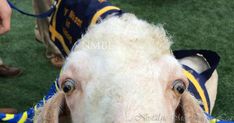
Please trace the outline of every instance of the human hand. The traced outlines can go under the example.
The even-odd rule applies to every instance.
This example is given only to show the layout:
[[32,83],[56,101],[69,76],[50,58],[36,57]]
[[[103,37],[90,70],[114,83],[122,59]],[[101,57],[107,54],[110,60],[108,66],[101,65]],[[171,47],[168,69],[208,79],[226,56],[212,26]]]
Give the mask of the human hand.
[[12,11],[7,1],[8,0],[0,0],[0,35],[1,35],[9,31],[10,29],[11,17]]

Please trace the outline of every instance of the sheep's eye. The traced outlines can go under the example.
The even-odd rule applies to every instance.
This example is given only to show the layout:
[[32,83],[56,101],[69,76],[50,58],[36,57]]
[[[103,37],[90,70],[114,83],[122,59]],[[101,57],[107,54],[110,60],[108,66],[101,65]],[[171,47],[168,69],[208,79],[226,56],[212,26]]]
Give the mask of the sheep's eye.
[[69,93],[73,91],[75,88],[75,81],[71,79],[67,79],[64,83],[62,87],[62,88],[65,93]]
[[183,94],[186,89],[186,87],[184,81],[180,80],[175,80],[177,81],[174,81],[173,85],[173,89],[176,93],[181,94]]

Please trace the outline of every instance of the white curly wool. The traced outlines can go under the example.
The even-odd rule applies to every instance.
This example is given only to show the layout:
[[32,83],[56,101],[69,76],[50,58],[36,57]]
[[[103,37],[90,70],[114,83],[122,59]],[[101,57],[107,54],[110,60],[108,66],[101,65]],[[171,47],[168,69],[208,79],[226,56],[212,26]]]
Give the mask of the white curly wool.
[[[169,38],[167,37],[166,33],[161,25],[156,26],[152,24],[150,24],[145,21],[137,19],[133,14],[125,14],[120,17],[116,16],[112,16],[106,19],[99,24],[94,25],[89,28],[87,32],[82,38],[81,42],[76,50],[82,49],[91,50],[89,49],[98,50],[106,51],[104,52],[109,54],[107,55],[112,55],[116,54],[118,60],[127,58],[132,60],[139,59],[147,59],[147,57],[153,59],[159,57],[164,54],[169,53],[170,49],[171,42]],[[100,52],[93,52],[98,54]]]
[[[184,95],[180,95],[173,90],[173,82],[176,80],[182,80],[188,87],[188,82],[182,71],[182,67],[170,52],[170,47],[172,43],[161,25],[153,25],[137,18],[134,15],[125,13],[121,16],[110,16],[98,24],[90,26],[86,34],[81,39],[79,44],[69,56],[66,61],[59,79],[59,86],[62,87],[66,79],[71,79],[75,81],[76,85],[75,89],[63,96],[63,92],[53,97],[43,110],[38,121],[42,122],[46,119],[53,123],[57,120],[50,120],[55,118],[55,114],[59,115],[58,109],[62,103],[58,103],[60,99],[65,101],[71,113],[73,123],[174,123],[175,111],[181,100],[186,101],[185,105],[186,111],[190,111],[189,115],[185,115],[188,123],[196,123],[193,121],[199,121],[199,123],[203,123],[207,122],[201,108],[192,99],[191,95],[186,91]],[[196,114],[202,120],[190,119],[191,115]],[[53,116],[49,115],[46,114],[53,114]]]
[[[75,49],[75,50],[69,57],[66,65],[64,69],[68,66],[76,64],[81,64],[83,68],[77,68],[83,71],[81,76],[89,72],[93,79],[89,81],[85,90],[86,94],[84,100],[85,104],[85,108],[83,109],[78,108],[77,110],[85,110],[85,114],[74,111],[73,117],[80,117],[78,118],[73,118],[74,122],[79,122],[81,118],[88,123],[107,123],[117,119],[116,123],[131,122],[136,122],[138,116],[141,122],[144,120],[142,115],[150,115],[144,117],[149,117],[148,120],[157,120],[151,118],[157,115],[162,118],[158,120],[162,120],[169,115],[165,114],[163,103],[164,97],[162,97],[163,93],[159,82],[152,82],[158,80],[158,74],[161,70],[156,67],[154,68],[156,62],[161,56],[170,55],[170,46],[172,43],[161,25],[155,26],[137,18],[131,14],[125,14],[120,17],[116,16],[112,16],[103,21],[99,24],[91,26],[90,27],[87,32],[82,38],[79,45]],[[175,59],[169,58],[164,58],[172,60],[171,63],[176,62]],[[147,104],[149,102],[154,105]],[[84,114],[86,117],[82,118]],[[124,109],[120,109],[121,106]]]

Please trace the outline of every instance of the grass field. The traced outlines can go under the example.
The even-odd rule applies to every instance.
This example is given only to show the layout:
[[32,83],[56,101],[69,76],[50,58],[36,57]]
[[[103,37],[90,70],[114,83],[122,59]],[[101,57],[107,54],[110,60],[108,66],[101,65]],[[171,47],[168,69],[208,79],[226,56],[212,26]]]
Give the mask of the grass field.
[[[219,78],[218,96],[213,115],[219,118],[226,119],[234,119],[234,81],[234,50],[234,1],[232,0],[110,0],[115,4],[120,7],[125,11],[135,13],[137,16],[155,24],[162,23],[174,41],[173,49],[208,49],[218,52],[221,57],[221,62],[218,68]],[[0,57],[2,57],[5,63],[15,66],[21,67],[24,71],[23,76],[12,78],[0,78],[0,107],[13,107],[22,111],[28,108],[40,100],[47,91],[50,85],[55,78],[59,71],[59,70],[53,67],[45,56],[45,49],[43,45],[35,41],[33,32],[34,26],[34,18],[28,17],[20,14],[14,11],[12,21],[12,28],[11,32],[4,36],[0,36]],[[18,6],[28,11],[31,11],[31,0],[16,0]]]

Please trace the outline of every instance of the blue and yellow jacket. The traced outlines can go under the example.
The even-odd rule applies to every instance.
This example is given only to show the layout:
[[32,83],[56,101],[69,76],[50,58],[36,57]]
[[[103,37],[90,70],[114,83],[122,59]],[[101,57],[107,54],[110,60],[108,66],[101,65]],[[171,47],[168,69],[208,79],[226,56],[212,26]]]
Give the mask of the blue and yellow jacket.
[[117,7],[113,6],[111,3],[106,0],[58,0],[58,2],[55,11],[52,16],[49,29],[51,39],[61,52],[65,58],[68,54],[69,54],[71,49],[76,41],[81,38],[81,37],[86,31],[89,26],[90,25],[98,23],[99,21],[109,15],[121,15],[122,11]]
[[206,83],[210,78],[213,73],[218,65],[220,58],[217,54],[217,53],[211,51],[205,50],[180,50],[178,51],[174,51],[174,54],[177,59],[179,59],[191,56],[198,56],[204,58],[204,60],[208,63],[210,68],[205,71],[201,73],[199,73],[193,69],[188,66],[184,65],[182,65],[184,69],[184,73],[188,79],[189,81],[189,85],[188,90],[196,99],[201,101],[202,102],[200,106],[206,113],[210,114],[210,102],[209,95],[207,89],[205,85]]
[[188,79],[189,81],[189,85],[188,90],[196,99],[201,101],[200,107],[203,109],[205,114],[211,123],[234,123],[234,121],[227,121],[216,119],[215,117],[211,116],[210,105],[210,100],[209,95],[207,89],[205,85],[207,81],[208,80],[209,80],[219,63],[220,59],[220,58],[217,53],[213,52],[214,51],[202,50],[178,50],[180,51],[175,51],[173,52],[176,58],[179,59],[184,58],[190,56],[198,56],[203,57],[205,61],[209,64],[209,68],[203,72],[201,73],[196,72],[196,71],[188,66],[184,65],[182,65],[184,69],[184,73]]

